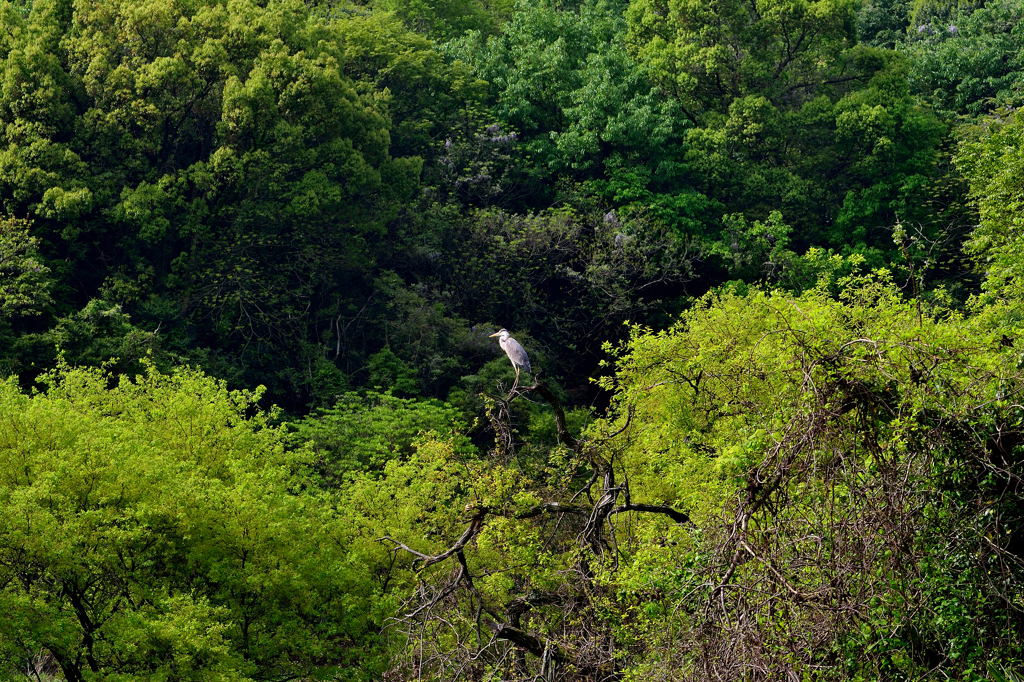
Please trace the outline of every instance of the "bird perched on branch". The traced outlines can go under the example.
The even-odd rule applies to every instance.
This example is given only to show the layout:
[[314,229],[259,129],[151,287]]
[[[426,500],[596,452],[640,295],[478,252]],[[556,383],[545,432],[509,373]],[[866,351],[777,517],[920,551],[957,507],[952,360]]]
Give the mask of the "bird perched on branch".
[[490,335],[490,337],[498,337],[500,346],[506,353],[513,365],[516,373],[516,381],[514,385],[518,385],[520,370],[524,369],[528,372],[532,373],[530,362],[527,354],[522,345],[512,338],[507,330],[503,328],[497,333]]

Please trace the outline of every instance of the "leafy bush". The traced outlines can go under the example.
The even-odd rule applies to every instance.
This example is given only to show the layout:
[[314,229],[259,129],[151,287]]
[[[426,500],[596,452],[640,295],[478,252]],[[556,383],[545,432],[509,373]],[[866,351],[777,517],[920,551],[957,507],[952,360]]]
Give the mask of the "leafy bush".
[[254,409],[260,393],[228,391],[221,383],[189,369],[165,377],[150,369],[146,374],[116,381],[96,370],[63,368],[45,376],[44,392],[23,394],[11,380],[0,384],[0,606],[0,668],[22,668],[41,652],[53,657],[66,680],[111,679],[241,680],[327,674],[353,680],[372,673],[377,662],[376,626],[363,574],[346,551],[345,528],[315,493],[302,490],[303,473],[313,461],[310,449],[286,449],[283,429],[270,426],[271,415]]

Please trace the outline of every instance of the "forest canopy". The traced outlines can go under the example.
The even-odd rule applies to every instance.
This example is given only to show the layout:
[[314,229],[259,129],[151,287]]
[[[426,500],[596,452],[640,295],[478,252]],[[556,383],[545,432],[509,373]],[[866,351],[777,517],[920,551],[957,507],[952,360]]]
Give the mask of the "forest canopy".
[[[1019,0],[365,0],[0,0],[0,611],[0,680],[112,680],[996,680],[1024,680],[1024,412],[1021,350],[1024,327],[1024,4]],[[528,352],[533,372],[520,372],[491,335],[505,327]]]

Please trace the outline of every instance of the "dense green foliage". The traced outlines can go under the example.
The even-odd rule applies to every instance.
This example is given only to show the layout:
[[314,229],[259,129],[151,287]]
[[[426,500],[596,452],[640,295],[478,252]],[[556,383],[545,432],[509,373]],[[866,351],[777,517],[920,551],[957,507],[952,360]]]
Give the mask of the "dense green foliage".
[[269,426],[267,414],[245,417],[259,395],[227,391],[221,383],[190,371],[163,376],[153,371],[109,388],[107,378],[97,371],[63,369],[46,377],[47,391],[33,396],[21,394],[10,380],[0,387],[0,456],[4,473],[0,485],[0,603],[5,614],[0,629],[0,659],[8,663],[38,652],[34,665],[59,672],[67,680],[103,679],[228,680],[280,678],[299,672],[330,670],[343,679],[359,677],[356,660],[374,669],[374,608],[359,583],[368,580],[346,544],[344,528],[315,492],[296,492],[312,459],[308,449],[285,450],[282,429]]
[[968,130],[957,158],[958,165],[970,183],[970,192],[979,210],[980,222],[968,244],[969,252],[982,259],[986,269],[988,284],[993,288],[1012,283],[1020,277],[1020,230],[1024,222],[1024,179],[1020,172],[1024,157],[1024,118],[1019,113],[1002,110]]
[[410,455],[421,433],[426,432],[458,442],[464,451],[473,451],[464,434],[468,426],[461,421],[462,413],[448,404],[399,398],[392,395],[368,392],[366,394],[348,393],[340,397],[334,407],[320,410],[294,425],[293,441],[297,444],[311,442],[318,455],[325,486],[344,485],[346,478],[370,471],[382,471],[389,461]]
[[[309,0],[0,0],[0,679],[103,680],[1003,680],[1024,672],[1024,419],[1021,347],[1024,330],[1024,4],[1019,0]],[[507,326],[529,352],[534,372],[518,377],[490,333]]]
[[[638,331],[619,363],[620,401],[634,408],[635,437],[623,456],[632,483],[688,512],[701,534],[687,533],[678,551],[648,550],[641,561],[632,560],[626,586],[661,580],[665,591],[655,603],[672,608],[676,642],[667,643],[655,624],[645,625],[659,653],[653,660],[727,677],[752,664],[770,670],[769,679],[791,673],[838,679],[917,679],[942,668],[951,676],[966,680],[990,658],[1020,665],[1019,562],[1014,559],[1022,530],[1020,498],[1010,493],[1019,465],[1012,446],[997,435],[1020,429],[1020,409],[1004,398],[1021,390],[1017,353],[998,342],[1003,330],[986,318],[966,319],[945,309],[924,310],[901,297],[883,275],[845,280],[839,301],[819,288],[796,298],[776,293],[708,299],[672,329],[658,335]],[[664,564],[691,568],[667,578]],[[718,514],[729,509],[726,525]]]
[[[1020,666],[1022,506],[1016,493],[1021,427],[1019,353],[1001,342],[1002,328],[991,316],[964,317],[943,309],[923,310],[880,275],[842,279],[839,300],[828,292],[831,281],[797,298],[783,293],[709,296],[663,333],[638,328],[618,353],[618,372],[607,383],[616,390],[616,419],[595,425],[582,440],[550,453],[538,473],[524,478],[521,462],[501,447],[451,507],[457,509],[465,499],[482,526],[463,558],[474,578],[460,602],[415,599],[443,613],[432,620],[405,619],[410,635],[420,627],[431,628],[428,665],[441,679],[457,679],[468,666],[514,678],[538,673],[539,663],[495,655],[473,664],[476,599],[488,620],[510,622],[534,635],[581,677],[617,671],[627,679],[745,679],[744,670],[759,670],[752,679],[920,679],[938,671],[957,679],[976,679],[988,661]],[[425,579],[442,591],[459,585],[445,568]],[[585,521],[616,505],[605,535]],[[603,472],[605,485],[585,481],[589,468]],[[409,648],[409,670],[421,664],[422,650]],[[573,492],[594,489],[591,506]]]

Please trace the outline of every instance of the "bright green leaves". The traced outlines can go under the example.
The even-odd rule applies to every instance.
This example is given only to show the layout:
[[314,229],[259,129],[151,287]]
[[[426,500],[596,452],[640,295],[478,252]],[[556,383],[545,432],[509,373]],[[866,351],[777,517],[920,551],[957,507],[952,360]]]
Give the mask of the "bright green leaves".
[[[813,394],[812,386],[830,380],[875,382],[882,393],[888,390],[883,379],[872,375],[876,368],[900,383],[890,399],[906,401],[906,407],[887,406],[896,413],[921,409],[930,401],[946,401],[913,381],[925,358],[926,348],[903,349],[900,344],[925,333],[936,343],[965,354],[955,362],[967,362],[968,333],[954,317],[946,325],[920,318],[915,305],[901,301],[889,284],[870,277],[845,279],[845,302],[833,300],[820,287],[797,298],[753,291],[747,296],[711,296],[686,314],[674,329],[658,334],[636,329],[625,354],[619,357],[618,400],[633,409],[636,432],[635,461],[665,480],[682,473],[669,476],[658,467],[704,467],[693,469],[694,485],[709,486],[719,473],[730,476],[749,471],[781,440],[780,434],[824,396]],[[982,375],[1002,359],[997,355],[974,358],[971,369],[955,364],[944,368],[943,378],[951,390],[968,390],[971,372]],[[901,440],[914,427],[894,421],[891,425],[894,442]],[[968,347],[982,349],[986,342],[976,338]],[[770,226],[758,225],[755,231],[767,231]],[[813,357],[829,359],[814,363]]]
[[260,395],[226,390],[221,384],[192,371],[164,377],[153,372],[109,389],[106,375],[83,370],[67,370],[49,377],[50,389],[34,396],[21,395],[9,381],[0,388],[0,501],[1,602],[7,617],[0,626],[0,660],[11,666],[27,654],[49,651],[60,664],[67,680],[93,674],[121,679],[234,679],[332,671],[357,677],[347,653],[374,641],[365,629],[372,612],[358,586],[363,580],[334,538],[338,524],[319,499],[299,490],[296,476],[308,462],[308,450],[284,451],[281,431],[267,426],[269,415],[246,416]]
[[[797,296],[782,292],[708,295],[664,333],[637,327],[617,357],[617,374],[604,385],[616,392],[613,417],[591,423],[574,454],[521,441],[511,404],[493,400],[490,407],[506,411],[491,420],[500,439],[487,457],[459,456],[449,444],[428,441],[360,486],[361,508],[386,508],[366,518],[412,551],[430,555],[447,548],[444,558],[424,571],[408,616],[397,621],[415,665],[426,658],[440,679],[466,660],[480,661],[484,672],[502,671],[505,651],[530,675],[542,667],[543,650],[552,642],[567,654],[566,670],[594,666],[593,641],[612,642],[624,678],[738,678],[754,658],[772,680],[794,670],[816,679],[886,679],[886,675],[916,678],[936,670],[964,679],[985,660],[1015,655],[1020,629],[1011,607],[1020,599],[1017,533],[1021,523],[1020,503],[1012,493],[1020,471],[1018,444],[1004,439],[1020,430],[1021,411],[1012,398],[1024,383],[1015,349],[989,322],[904,298],[887,271],[859,272],[863,257],[841,258],[812,250],[804,265],[822,275],[817,287]],[[790,229],[777,213],[752,225],[733,215],[728,222],[750,249],[785,243]],[[595,516],[583,496],[622,505],[602,526],[609,544],[592,550],[580,543]],[[538,639],[487,637],[481,625],[506,620]],[[420,516],[408,504],[427,505]]]
[[[684,672],[691,665],[726,677],[752,655],[768,670],[810,669],[823,679],[871,679],[893,675],[919,676],[939,666],[953,676],[964,675],[987,659],[1015,655],[1020,626],[1007,610],[1019,594],[1019,544],[1010,539],[1021,520],[1019,500],[1009,493],[1021,469],[1016,445],[1005,449],[992,434],[1020,429],[1021,412],[1003,399],[1022,385],[1017,353],[984,319],[965,319],[946,310],[935,316],[901,297],[884,271],[842,279],[838,298],[827,294],[823,286],[797,297],[778,292],[709,296],[665,333],[637,328],[619,356],[617,381],[619,424],[628,427],[620,460],[637,500],[667,503],[686,510],[695,527],[689,534],[658,528],[655,521],[640,520],[633,531],[642,557],[610,579],[623,590],[615,607],[633,614],[632,632],[652,628],[638,672],[667,659]],[[793,644],[812,632],[821,640],[822,650]],[[832,617],[846,608],[857,608],[858,618]],[[742,660],[721,654],[741,650]]]

